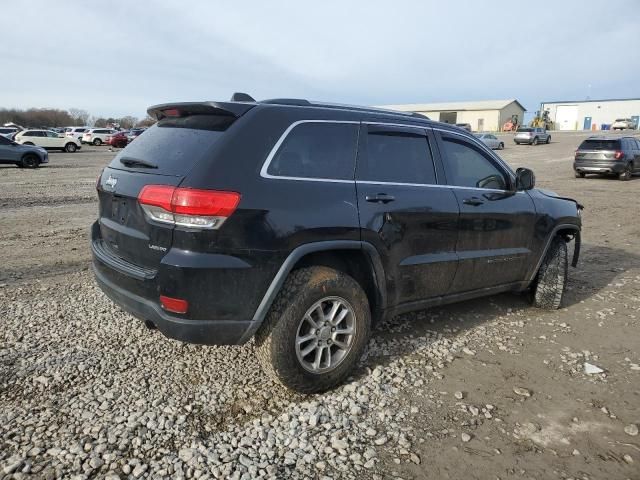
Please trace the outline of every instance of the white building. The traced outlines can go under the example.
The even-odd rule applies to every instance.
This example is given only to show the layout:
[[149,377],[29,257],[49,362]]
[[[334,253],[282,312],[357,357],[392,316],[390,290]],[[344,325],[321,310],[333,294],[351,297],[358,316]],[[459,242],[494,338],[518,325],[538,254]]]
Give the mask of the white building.
[[522,124],[526,109],[515,98],[505,100],[498,100],[467,102],[391,105],[381,106],[384,108],[401,111],[420,113],[434,120],[452,124],[461,123],[469,123],[474,131],[499,131],[504,123],[511,119],[512,115],[517,115],[519,124]]
[[599,130],[604,123],[610,125],[618,118],[635,118],[637,125],[640,114],[640,98],[634,99],[615,99],[597,100],[541,102],[541,110],[548,110],[550,120],[554,122],[554,128],[558,130]]

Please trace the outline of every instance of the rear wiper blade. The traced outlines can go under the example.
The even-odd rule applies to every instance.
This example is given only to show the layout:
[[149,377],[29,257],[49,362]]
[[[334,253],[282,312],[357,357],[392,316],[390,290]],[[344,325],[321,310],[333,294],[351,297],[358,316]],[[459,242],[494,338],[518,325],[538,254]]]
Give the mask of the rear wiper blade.
[[128,157],[122,157],[119,162],[128,167],[156,168],[159,166],[151,162],[145,160]]

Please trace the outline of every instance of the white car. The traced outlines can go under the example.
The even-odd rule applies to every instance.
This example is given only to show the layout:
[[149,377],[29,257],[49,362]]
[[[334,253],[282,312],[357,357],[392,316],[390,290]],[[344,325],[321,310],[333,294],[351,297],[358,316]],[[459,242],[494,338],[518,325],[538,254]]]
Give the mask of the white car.
[[89,130],[89,127],[66,127],[65,130],[65,136],[74,138],[81,142],[83,134],[88,130]]
[[24,145],[36,145],[48,149],[57,149],[72,153],[80,149],[81,147],[80,143],[76,138],[60,134],[50,130],[31,129],[27,129],[15,135],[15,142]]
[[496,149],[500,150],[504,149],[504,143],[500,140],[494,135],[487,133],[479,133],[475,134],[476,138],[477,138],[484,143],[491,149]]
[[637,127],[636,123],[633,119],[627,118],[624,118],[620,119],[616,119],[614,123],[611,126],[611,130],[637,129]]
[[107,137],[113,134],[115,131],[111,129],[101,128],[93,128],[86,131],[83,135],[81,139],[81,143],[92,144],[98,146],[102,144],[107,142]]

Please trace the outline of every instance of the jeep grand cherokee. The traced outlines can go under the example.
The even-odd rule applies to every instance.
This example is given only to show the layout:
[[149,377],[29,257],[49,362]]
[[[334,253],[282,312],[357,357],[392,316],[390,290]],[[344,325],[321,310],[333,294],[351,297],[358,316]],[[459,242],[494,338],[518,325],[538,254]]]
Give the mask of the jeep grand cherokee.
[[367,342],[372,322],[400,313],[507,291],[528,291],[537,307],[559,308],[567,279],[567,243],[575,238],[573,265],[578,261],[581,221],[578,203],[534,188],[534,174],[528,169],[513,171],[505,162],[472,135],[456,127],[432,121],[420,115],[286,99],[256,102],[246,94],[235,94],[232,101],[164,104],[147,110],[159,122],[115,157],[98,179],[99,217],[92,229],[93,266],[98,284],[118,305],[172,339],[203,344],[243,344],[253,337],[263,368],[283,385],[301,392],[321,392],[343,381],[356,364]]

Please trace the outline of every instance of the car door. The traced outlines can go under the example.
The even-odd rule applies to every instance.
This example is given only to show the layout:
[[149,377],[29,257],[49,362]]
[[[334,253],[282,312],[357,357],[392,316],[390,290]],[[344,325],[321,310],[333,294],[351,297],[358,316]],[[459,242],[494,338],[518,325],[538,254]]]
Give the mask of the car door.
[[52,131],[42,132],[46,135],[42,140],[46,143],[45,147],[50,148],[62,148],[64,144],[64,139],[59,138],[58,134]]
[[20,154],[20,148],[10,140],[4,136],[0,135],[0,163],[9,162],[9,163],[14,162],[19,160]]
[[455,195],[460,211],[456,249],[459,263],[450,293],[456,293],[512,283],[524,280],[526,270],[531,260],[531,241],[534,231],[535,207],[528,193],[514,191],[514,176],[498,157],[474,139],[447,130],[439,130],[437,134],[438,146],[447,180]]
[[487,145],[492,149],[498,148],[498,141],[496,137],[490,134],[489,134],[486,136],[487,140]]
[[455,253],[458,206],[455,196],[450,189],[438,184],[438,176],[432,152],[435,140],[431,131],[422,127],[370,123],[362,125],[357,160],[356,181],[362,240],[373,244],[381,255],[386,272],[387,294],[389,307],[440,296],[447,292],[454,278],[457,261]]

